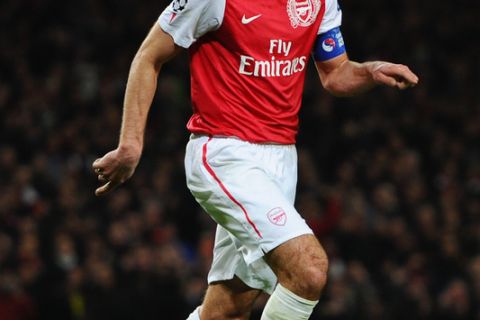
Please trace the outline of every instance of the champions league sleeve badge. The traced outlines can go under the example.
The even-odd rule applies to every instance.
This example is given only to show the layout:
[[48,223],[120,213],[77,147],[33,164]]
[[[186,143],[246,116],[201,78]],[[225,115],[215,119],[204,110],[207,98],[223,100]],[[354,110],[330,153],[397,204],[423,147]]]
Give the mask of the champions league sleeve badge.
[[291,24],[293,28],[297,28],[298,26],[305,27],[309,26],[313,24],[320,10],[321,6],[320,0],[288,0],[287,7],[287,12],[290,19]]
[[171,15],[169,20],[169,24],[173,24],[172,23],[179,13],[183,11],[185,9],[188,2],[188,0],[173,0],[171,4],[172,10]]
[[185,8],[188,2],[188,0],[174,0],[172,3],[172,10],[177,13],[183,11]]

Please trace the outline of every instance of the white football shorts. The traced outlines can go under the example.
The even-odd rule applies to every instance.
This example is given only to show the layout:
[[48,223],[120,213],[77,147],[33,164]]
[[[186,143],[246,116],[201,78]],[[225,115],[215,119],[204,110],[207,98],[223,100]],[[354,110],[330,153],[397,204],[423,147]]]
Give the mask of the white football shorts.
[[188,187],[197,201],[210,216],[218,223],[215,242],[213,262],[208,278],[209,283],[232,279],[235,275],[250,287],[272,293],[278,279],[263,259],[264,255],[284,242],[302,235],[314,234],[293,206],[295,197],[297,176],[297,155],[295,145],[256,144],[229,137],[211,137],[200,135],[192,135],[186,149],[185,164]]

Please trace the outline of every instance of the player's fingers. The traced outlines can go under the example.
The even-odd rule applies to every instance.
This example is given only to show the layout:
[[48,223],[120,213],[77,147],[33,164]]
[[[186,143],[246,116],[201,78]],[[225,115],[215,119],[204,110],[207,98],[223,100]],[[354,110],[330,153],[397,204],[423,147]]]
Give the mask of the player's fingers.
[[92,166],[93,170],[97,171],[98,169],[102,169],[102,159],[104,158],[97,158],[92,164]]
[[104,176],[111,175],[112,173],[115,169],[115,163],[112,159],[104,157],[102,158],[97,159],[93,162],[92,167],[93,169],[96,174],[103,174]]
[[98,181],[102,183],[105,183],[109,181],[103,174],[99,174],[98,177]]
[[401,82],[406,84],[409,86],[413,86],[417,84],[419,80],[417,76],[410,71],[409,70],[407,71],[402,71],[400,74],[402,80]]
[[419,79],[418,76],[413,73],[407,66],[403,65],[393,65],[388,68],[383,68],[382,71],[388,76],[389,76],[402,79],[401,82],[405,82],[410,84],[408,85],[414,85],[418,84]]
[[397,80],[397,87],[401,90],[402,90],[413,87],[417,84],[415,82],[411,82],[405,79],[399,79],[401,80]]
[[118,185],[122,184],[129,178],[127,174],[124,170],[117,170],[114,172],[109,176],[107,176],[108,181],[112,181]]
[[384,84],[391,87],[396,87],[397,85],[397,80],[393,77],[389,76],[384,73],[378,73],[375,77],[375,81],[379,83]]
[[408,88],[412,86],[410,83],[404,82],[397,82],[397,85],[396,85],[398,89],[403,90]]
[[93,171],[98,175],[106,173],[105,172],[105,167],[103,162],[103,158],[98,158],[93,162],[92,167]]
[[95,194],[96,196],[100,196],[104,195],[112,190],[117,187],[119,183],[116,183],[112,181],[110,181],[108,182],[102,186],[96,189]]
[[406,79],[412,84],[416,85],[417,83],[418,85],[419,80],[418,76],[411,71],[409,70],[405,73],[404,78]]
[[95,190],[95,195],[97,196],[101,196],[108,192],[110,189],[111,182],[107,182],[100,187]]

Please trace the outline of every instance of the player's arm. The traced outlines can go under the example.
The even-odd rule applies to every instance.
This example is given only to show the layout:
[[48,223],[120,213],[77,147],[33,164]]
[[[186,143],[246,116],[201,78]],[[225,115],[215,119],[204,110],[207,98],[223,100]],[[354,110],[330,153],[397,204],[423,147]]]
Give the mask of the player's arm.
[[122,123],[118,147],[93,163],[93,168],[103,186],[96,189],[96,195],[102,195],[112,190],[132,176],[139,161],[142,152],[144,140],[144,134],[148,113],[156,91],[158,75],[163,64],[175,55],[181,48],[176,45],[171,36],[164,32],[156,22],[134,57],[130,70],[125,96]]
[[313,54],[320,79],[324,88],[335,96],[351,96],[359,94],[369,90],[377,85],[386,85],[392,87],[396,87],[402,90],[417,84],[419,80],[417,76],[405,65],[397,64],[381,61],[376,61],[360,63],[349,60],[339,28],[336,28],[318,36],[315,46]]

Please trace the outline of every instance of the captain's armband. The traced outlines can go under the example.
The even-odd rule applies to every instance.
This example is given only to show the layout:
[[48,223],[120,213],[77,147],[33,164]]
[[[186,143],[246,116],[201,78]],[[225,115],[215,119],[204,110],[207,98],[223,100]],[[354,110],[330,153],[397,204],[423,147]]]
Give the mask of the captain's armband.
[[326,32],[318,35],[314,46],[313,55],[315,60],[320,62],[329,60],[345,53],[346,50],[342,34],[339,27],[337,27]]

